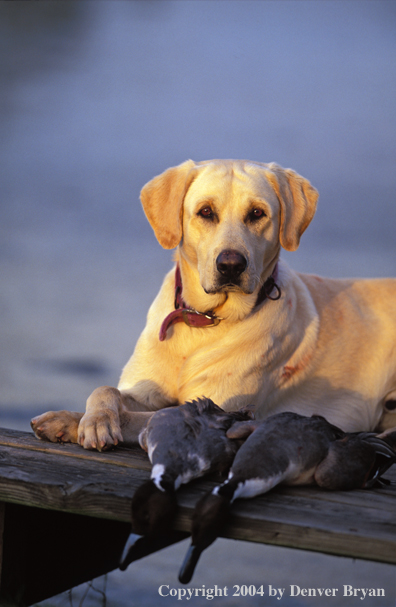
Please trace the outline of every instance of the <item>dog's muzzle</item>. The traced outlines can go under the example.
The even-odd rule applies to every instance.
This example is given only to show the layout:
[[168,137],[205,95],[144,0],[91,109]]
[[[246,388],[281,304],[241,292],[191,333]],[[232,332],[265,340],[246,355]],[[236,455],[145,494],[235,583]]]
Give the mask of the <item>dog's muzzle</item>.
[[216,260],[216,265],[218,272],[222,275],[224,282],[231,284],[239,284],[239,277],[245,270],[247,266],[247,259],[242,254],[235,250],[225,250],[219,254]]

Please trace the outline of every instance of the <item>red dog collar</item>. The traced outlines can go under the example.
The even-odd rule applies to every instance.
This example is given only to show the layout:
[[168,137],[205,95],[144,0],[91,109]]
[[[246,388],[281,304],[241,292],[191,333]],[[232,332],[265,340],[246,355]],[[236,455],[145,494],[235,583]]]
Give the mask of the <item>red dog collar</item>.
[[[161,326],[159,337],[159,341],[164,341],[168,330],[172,325],[182,321],[190,327],[195,327],[199,328],[217,326],[223,318],[216,316],[214,312],[209,312],[203,313],[187,307],[182,297],[182,286],[181,275],[179,265],[177,265],[175,275],[175,300],[174,304],[175,310],[166,316]],[[255,308],[266,299],[277,300],[281,297],[281,291],[279,287],[276,283],[278,272],[278,264],[276,264],[271,276],[267,279],[260,289],[255,305]],[[277,291],[277,295],[271,298],[271,293],[275,287]]]

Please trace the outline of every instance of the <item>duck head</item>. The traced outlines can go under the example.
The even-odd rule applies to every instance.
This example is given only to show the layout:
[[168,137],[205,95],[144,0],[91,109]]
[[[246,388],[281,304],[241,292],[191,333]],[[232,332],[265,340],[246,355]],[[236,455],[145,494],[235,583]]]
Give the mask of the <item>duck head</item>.
[[177,502],[175,493],[173,489],[166,490],[158,488],[151,479],[139,487],[135,493],[132,500],[132,528],[135,533],[141,535],[147,535],[151,536],[164,533],[168,531],[176,512],[177,506]]

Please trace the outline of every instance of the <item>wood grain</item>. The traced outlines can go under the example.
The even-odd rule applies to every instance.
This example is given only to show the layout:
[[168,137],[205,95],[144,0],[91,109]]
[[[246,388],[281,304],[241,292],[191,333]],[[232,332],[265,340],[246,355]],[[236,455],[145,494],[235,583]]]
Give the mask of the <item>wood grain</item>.
[[[396,563],[396,523],[395,518],[396,484],[384,488],[338,492],[328,492],[315,487],[277,487],[268,494],[249,500],[239,500],[233,505],[231,518],[223,533],[225,537],[284,546],[391,563]],[[0,501],[120,521],[129,522],[131,499],[137,487],[149,478],[150,464],[146,454],[139,448],[130,449],[122,448],[102,453],[87,451],[78,446],[47,443],[37,440],[33,434],[0,429]],[[178,491],[179,511],[174,527],[178,531],[189,531],[193,509],[199,497],[216,485],[212,478],[193,482]],[[396,482],[396,472],[390,469],[386,476]]]

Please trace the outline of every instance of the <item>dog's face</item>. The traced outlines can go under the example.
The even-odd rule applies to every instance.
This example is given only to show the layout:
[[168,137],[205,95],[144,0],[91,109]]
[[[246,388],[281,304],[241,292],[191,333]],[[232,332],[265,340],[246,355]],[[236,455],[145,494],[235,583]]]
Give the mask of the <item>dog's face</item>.
[[292,171],[273,164],[226,160],[196,163],[189,161],[168,170],[151,181],[142,189],[141,197],[144,209],[160,243],[166,248],[173,248],[179,244],[183,255],[191,265],[197,268],[201,285],[205,292],[210,294],[234,291],[250,294],[257,290],[272,271],[281,246],[289,250],[294,250],[298,247],[300,236],[309,224],[315,212],[318,194],[309,182]]
[[207,293],[238,291],[251,294],[262,281],[262,275],[270,264],[276,259],[279,252],[279,203],[275,193],[262,172],[253,165],[245,165],[244,169],[238,166],[210,164],[201,169],[187,191],[184,201],[183,214],[183,232],[182,243],[183,253],[198,269],[201,285]]

